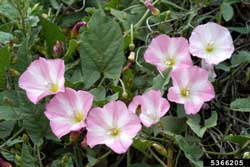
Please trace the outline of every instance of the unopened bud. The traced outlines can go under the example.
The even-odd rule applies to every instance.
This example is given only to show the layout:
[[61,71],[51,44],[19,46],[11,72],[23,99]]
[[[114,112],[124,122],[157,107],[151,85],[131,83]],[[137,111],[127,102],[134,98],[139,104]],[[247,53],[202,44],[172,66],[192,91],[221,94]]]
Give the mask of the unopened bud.
[[130,52],[130,54],[128,58],[129,61],[134,62],[135,62],[135,52],[131,51],[133,52]]
[[87,147],[87,140],[86,136],[85,136],[82,141],[81,143],[81,147],[84,149],[88,148]]
[[53,51],[55,55],[58,55],[64,53],[65,48],[64,47],[64,42],[63,41],[59,41],[57,40],[53,48]]
[[80,132],[74,131],[76,132],[71,132],[70,135],[70,143],[72,143],[76,142],[80,134]]
[[134,43],[130,43],[129,46],[130,51],[133,51],[135,48],[135,44]]
[[125,91],[123,91],[122,96],[125,100],[126,99],[128,98],[128,93]]
[[243,155],[243,159],[250,159],[250,152],[245,152]]
[[71,37],[77,37],[80,29],[82,27],[86,27],[87,25],[88,24],[84,21],[79,21],[81,22],[77,22],[74,26],[71,31]]
[[29,136],[28,135],[24,133],[22,137],[22,140],[26,143],[28,143],[29,139]]
[[3,167],[12,167],[12,165],[8,162],[4,160],[1,158],[0,159],[0,166]]
[[145,7],[146,7],[151,11],[152,15],[157,16],[160,14],[160,10],[157,8],[152,4],[152,0],[146,0],[144,3]]
[[167,150],[161,145],[157,143],[153,143],[152,145],[155,150],[160,154],[165,157],[167,157]]
[[20,73],[16,70],[12,68],[9,69],[9,70],[12,77],[16,77],[20,76]]
[[21,156],[20,156],[16,154],[15,157],[16,162],[21,162],[22,160]]
[[42,13],[42,17],[45,19],[49,18],[48,17],[48,14],[44,13]]
[[170,19],[171,17],[171,11],[170,10],[166,11],[165,17],[166,15],[166,20]]

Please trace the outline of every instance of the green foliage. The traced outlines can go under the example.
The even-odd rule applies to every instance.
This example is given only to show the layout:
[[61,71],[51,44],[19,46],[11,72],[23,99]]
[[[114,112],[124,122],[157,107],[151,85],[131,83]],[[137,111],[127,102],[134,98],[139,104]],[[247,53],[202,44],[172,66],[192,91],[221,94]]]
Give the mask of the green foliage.
[[231,109],[235,111],[244,112],[250,112],[250,98],[240,98],[242,99],[237,99],[233,101],[230,105]]
[[10,64],[10,53],[8,47],[3,47],[5,48],[1,48],[0,51],[0,90],[2,90],[6,88],[6,73]]
[[[250,31],[249,20],[250,10],[246,1],[236,0],[205,0],[186,1],[154,0],[154,4],[160,11],[160,16],[154,16],[143,4],[144,0],[99,0],[95,1],[67,0],[0,0],[0,153],[0,157],[17,167],[74,167],[107,166],[153,167],[168,166],[169,155],[166,150],[173,149],[174,166],[188,167],[192,166],[203,167],[202,159],[213,158],[227,159],[232,158],[241,158],[250,148],[249,117],[250,105],[249,92],[250,70],[249,35]],[[183,105],[170,102],[171,108],[161,119],[158,123],[148,128],[143,126],[141,130],[134,139],[129,152],[120,155],[116,154],[103,145],[90,148],[81,143],[86,134],[86,129],[82,129],[81,133],[75,143],[71,143],[69,135],[66,135],[59,140],[52,134],[49,122],[44,113],[46,104],[53,96],[46,97],[36,105],[30,103],[24,91],[18,87],[18,77],[25,71],[32,61],[40,57],[51,58],[62,58],[65,62],[65,86],[80,90],[90,91],[94,97],[94,107],[101,107],[108,102],[114,100],[122,100],[128,105],[135,96],[152,89],[161,91],[163,97],[167,98],[168,89],[172,84],[170,80],[171,68],[159,74],[155,67],[145,62],[143,56],[147,47],[154,37],[160,34],[166,34],[172,37],[182,36],[188,39],[192,31],[196,26],[208,22],[215,22],[229,29],[234,41],[235,51],[232,58],[215,66],[216,77],[213,84],[217,96],[210,102],[203,106],[199,113],[193,116],[186,115]],[[78,36],[71,38],[71,31],[75,23],[83,20],[87,22],[87,26],[80,29]],[[53,54],[53,47],[57,40],[64,41],[65,52],[59,55]],[[136,56],[134,61],[127,59],[132,51]],[[164,154],[155,148],[156,144],[165,149]],[[192,57],[195,66],[200,64],[200,59]],[[135,48],[129,49],[130,42],[134,44]],[[124,83],[124,89],[120,81]]]
[[53,49],[53,47],[58,39],[58,41],[63,41],[64,43],[65,37],[63,33],[62,33],[57,25],[43,18],[40,18],[40,22],[42,26],[44,39],[46,40],[47,48],[48,48],[48,52],[50,56],[48,57],[52,57]]
[[[81,65],[83,74],[84,82],[88,83],[90,82],[89,75],[90,73],[92,77],[91,83],[86,85],[90,86],[102,76],[106,78],[117,79],[120,75],[122,66],[124,62],[123,45],[123,39],[120,28],[118,24],[108,17],[104,15],[101,11],[97,11],[92,17],[88,24],[88,28],[81,35],[80,51],[81,61]],[[98,27],[95,25],[99,25]]]
[[232,19],[234,14],[234,11],[232,7],[229,3],[223,3],[221,6],[221,12],[223,17],[225,21],[228,21]]
[[13,36],[11,33],[8,33],[0,31],[0,43],[6,44],[12,40],[13,40],[14,37]]
[[217,118],[218,120],[217,112],[213,111],[215,112],[212,112],[212,114],[210,118],[205,120],[205,123],[203,127],[201,127],[200,123],[201,117],[200,119],[200,115],[197,115],[189,117],[187,121],[188,126],[192,129],[194,133],[196,133],[199,137],[203,137],[204,134],[208,128],[211,128],[217,125]]

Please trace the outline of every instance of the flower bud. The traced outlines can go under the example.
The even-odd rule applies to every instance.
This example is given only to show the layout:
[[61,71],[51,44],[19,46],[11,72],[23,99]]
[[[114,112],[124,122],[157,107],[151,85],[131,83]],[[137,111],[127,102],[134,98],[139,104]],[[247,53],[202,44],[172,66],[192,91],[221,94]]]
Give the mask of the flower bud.
[[20,73],[16,70],[12,68],[9,69],[9,70],[12,77],[16,77],[20,76]]
[[243,155],[243,159],[250,159],[250,152],[245,152]]
[[82,141],[81,143],[81,147],[84,149],[88,148],[87,147],[87,140],[86,136],[85,136]]
[[0,166],[3,167],[12,167],[12,165],[8,162],[4,160],[1,158],[0,159]]
[[74,26],[71,31],[71,37],[77,37],[80,29],[82,27],[86,27],[87,25],[88,24],[84,21],[79,21],[81,22],[77,22]]
[[76,142],[80,134],[80,132],[76,131],[75,132],[71,132],[70,135],[70,143],[72,143]]
[[129,98],[128,97],[128,93],[125,91],[122,92],[122,97],[125,99]]
[[169,9],[167,12],[166,10],[165,17],[166,15],[165,19],[167,20],[171,18],[171,11]]
[[135,44],[134,43],[130,43],[129,46],[130,51],[133,51],[135,48]]
[[135,62],[135,52],[130,52],[130,54],[128,58],[129,61],[134,62]]
[[160,10],[157,8],[152,4],[152,0],[146,0],[144,3],[145,6],[151,11],[152,15],[157,16],[160,14]]
[[60,41],[57,40],[53,48],[54,54],[57,55],[64,53],[65,48],[64,47],[64,42]]
[[153,143],[152,145],[155,150],[160,154],[165,157],[167,157],[167,150],[161,145],[157,143]]

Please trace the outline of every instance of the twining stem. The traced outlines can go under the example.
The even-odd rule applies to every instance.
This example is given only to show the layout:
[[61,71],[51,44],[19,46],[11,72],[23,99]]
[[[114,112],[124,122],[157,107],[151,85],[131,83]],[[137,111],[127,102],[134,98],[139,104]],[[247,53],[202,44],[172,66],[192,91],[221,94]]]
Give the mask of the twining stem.
[[174,157],[174,150],[173,145],[174,144],[170,143],[167,150],[168,150],[167,153],[168,153],[167,156],[168,156],[167,159],[167,166],[170,167],[174,167],[174,160],[173,155]]
[[150,153],[151,153],[156,160],[164,167],[169,167],[157,156],[151,148],[149,148]]
[[[139,21],[135,24],[134,28],[137,29],[139,28],[142,23],[143,23],[147,16],[150,11],[148,8],[146,11]],[[158,0],[157,0],[153,2],[153,6],[154,5],[160,1]]]
[[130,163],[131,165],[130,160],[130,150],[128,148],[127,155],[127,167],[130,167]]

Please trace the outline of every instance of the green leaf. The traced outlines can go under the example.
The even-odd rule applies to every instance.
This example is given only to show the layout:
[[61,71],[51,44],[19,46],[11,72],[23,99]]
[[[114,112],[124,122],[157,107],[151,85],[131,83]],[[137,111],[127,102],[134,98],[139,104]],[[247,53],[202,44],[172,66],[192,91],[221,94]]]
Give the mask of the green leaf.
[[[163,129],[171,132],[175,134],[179,134],[185,131],[186,127],[186,118],[179,118],[172,116],[167,116],[163,118],[162,118],[160,122],[163,125]],[[177,125],[179,126],[176,126]]]
[[161,90],[162,93],[167,90],[167,86],[170,80],[170,73],[171,69],[169,69],[165,70],[162,74],[163,75],[159,74],[153,79],[153,84],[152,88],[154,89],[158,89]]
[[92,86],[100,77],[102,74],[106,78],[115,79],[119,78],[124,61],[124,57],[123,48],[124,42],[122,34],[119,25],[115,22],[109,17],[105,16],[101,11],[97,11],[90,20],[88,24],[88,28],[81,34],[80,39],[80,55],[82,71],[84,75],[84,82],[89,82],[90,76],[91,76],[93,82],[87,86]]
[[214,111],[209,119],[205,120],[205,125],[202,127],[201,128],[200,121],[200,115],[196,115],[188,118],[187,123],[194,133],[198,135],[198,136],[202,138],[207,129],[212,127],[216,126],[218,117],[217,114],[218,113]]
[[3,139],[9,136],[11,133],[15,125],[16,121],[2,121],[4,122],[0,122],[0,139]]
[[17,108],[13,108],[8,106],[0,106],[0,120],[7,120],[5,121],[18,120],[19,118],[19,117],[16,112],[17,110]]
[[34,144],[40,145],[43,143],[43,139],[46,137],[48,139],[50,139],[58,141],[58,139],[54,137],[52,136],[54,136],[51,132],[48,120],[45,117],[42,113],[38,113],[40,114],[32,114],[23,121],[23,126],[27,131],[31,139]]
[[48,50],[49,55],[52,56],[53,52],[53,47],[57,40],[59,41],[63,41],[63,42],[65,41],[65,37],[63,33],[62,33],[57,25],[41,17],[40,20],[41,26],[42,24],[42,29],[43,35],[45,39],[47,44]]
[[51,5],[53,8],[58,10],[60,7],[57,1],[58,0],[49,0]]
[[243,34],[249,34],[250,32],[250,28],[248,24],[246,27],[227,27],[229,30],[237,32]]
[[0,90],[2,90],[6,88],[6,72],[10,64],[10,53],[7,46],[0,49]]
[[32,156],[31,150],[29,146],[26,144],[24,142],[22,146],[21,159],[22,157],[21,162],[21,166],[24,167],[36,167],[39,166],[35,163],[37,162],[36,158]]
[[14,36],[10,33],[5,33],[7,32],[0,31],[0,43],[5,44],[6,44],[10,41],[13,40]]
[[234,11],[232,7],[229,3],[223,3],[221,6],[221,12],[223,17],[225,21],[228,21],[232,19],[234,14]]
[[145,152],[147,148],[152,147],[150,146],[154,143],[151,141],[139,138],[135,138],[133,143],[132,146],[146,155],[146,152]]
[[100,87],[95,88],[91,90],[90,91],[91,94],[94,95],[94,100],[96,101],[100,101],[105,100],[106,95],[106,91],[104,87],[100,86]]
[[16,8],[15,8],[10,4],[8,0],[7,1],[5,0],[1,1],[0,2],[0,15],[2,15],[13,21],[15,21],[18,16],[18,12]]
[[30,65],[32,57],[30,53],[29,39],[27,37],[26,40],[25,38],[18,49],[17,54],[17,60],[15,66],[16,70],[17,70],[21,73],[25,71],[28,66]]
[[179,147],[184,153],[186,158],[190,160],[191,163],[198,167],[203,167],[203,165],[202,161],[198,160],[202,157],[203,153],[202,149],[201,148],[198,143],[194,142],[188,142],[185,138],[180,135],[176,135],[175,138],[175,140]]
[[230,140],[230,141],[234,143],[239,144],[242,146],[243,145],[247,142],[250,141],[250,135],[228,135],[230,136],[226,136],[225,138]]
[[238,99],[237,99],[232,102],[231,101],[230,107],[232,110],[242,112],[250,112],[250,98],[240,98]]
[[250,52],[246,51],[239,51],[237,54],[232,56],[231,62],[232,66],[235,66],[239,64],[246,63],[250,63]]

